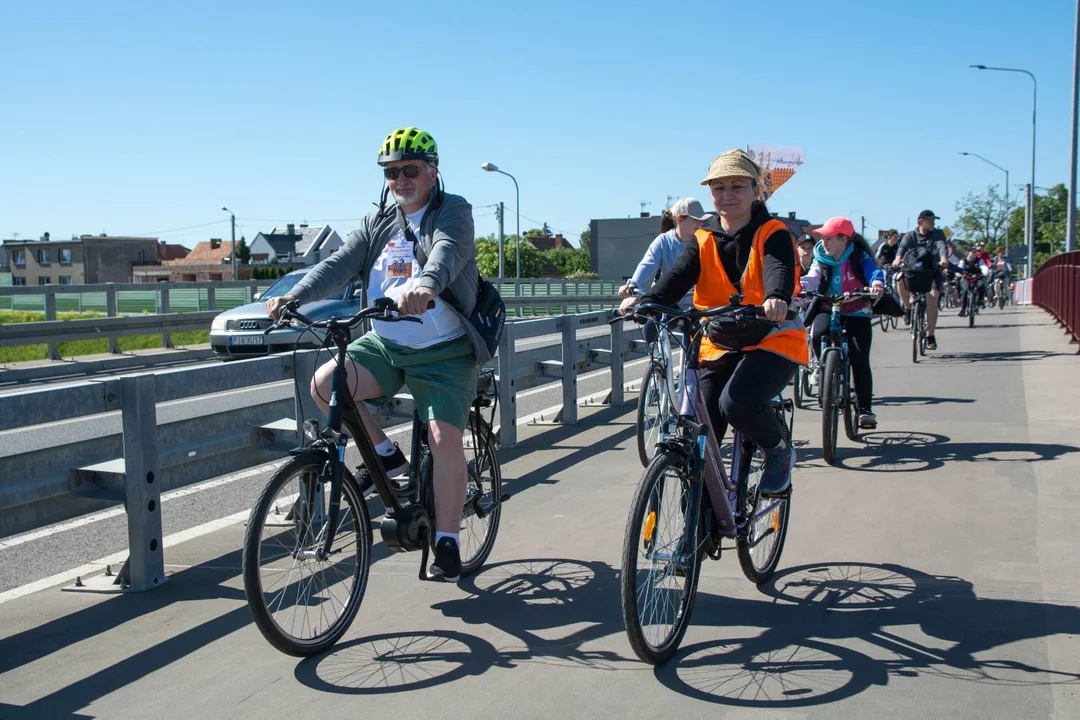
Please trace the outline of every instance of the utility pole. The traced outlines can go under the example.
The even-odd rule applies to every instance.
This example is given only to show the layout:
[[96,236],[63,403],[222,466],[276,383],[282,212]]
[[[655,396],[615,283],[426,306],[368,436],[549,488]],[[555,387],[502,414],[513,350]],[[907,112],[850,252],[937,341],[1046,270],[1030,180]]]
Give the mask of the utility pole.
[[238,280],[238,261],[236,245],[236,219],[234,214],[231,214],[231,248],[232,270],[232,280],[234,281]]
[[500,201],[496,210],[498,222],[498,245],[499,271],[499,279],[503,281],[504,275],[504,203]]
[[1076,14],[1076,28],[1074,42],[1074,64],[1071,127],[1070,171],[1068,187],[1068,222],[1066,234],[1066,253],[1076,250],[1076,211],[1077,195],[1076,188],[1078,164],[1078,123],[1080,123],[1080,0],[1078,0]]
[[1033,251],[1033,233],[1031,229],[1033,225],[1034,209],[1034,187],[1030,184],[1025,184],[1025,214],[1027,224],[1025,228],[1027,236],[1027,254],[1026,271],[1025,276],[1030,279],[1033,275],[1034,260]]

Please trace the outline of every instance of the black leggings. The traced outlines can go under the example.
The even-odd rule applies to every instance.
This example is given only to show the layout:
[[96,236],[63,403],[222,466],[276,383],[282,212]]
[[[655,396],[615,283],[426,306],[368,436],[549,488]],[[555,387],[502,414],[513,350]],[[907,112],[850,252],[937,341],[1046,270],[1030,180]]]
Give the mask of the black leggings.
[[[873,379],[870,358],[873,333],[872,318],[864,316],[842,316],[841,321],[848,338],[848,356],[854,380],[859,410],[868,412],[871,408],[873,395]],[[824,310],[814,317],[811,328],[812,346],[815,356],[820,358],[821,340],[828,332],[830,327],[830,312]]]
[[728,422],[764,449],[772,449],[780,444],[782,437],[780,424],[771,406],[771,401],[786,387],[797,367],[796,363],[772,352],[758,350],[743,354],[727,353],[718,360],[703,364],[698,371],[698,389],[708,409],[709,418],[719,444],[723,440]]

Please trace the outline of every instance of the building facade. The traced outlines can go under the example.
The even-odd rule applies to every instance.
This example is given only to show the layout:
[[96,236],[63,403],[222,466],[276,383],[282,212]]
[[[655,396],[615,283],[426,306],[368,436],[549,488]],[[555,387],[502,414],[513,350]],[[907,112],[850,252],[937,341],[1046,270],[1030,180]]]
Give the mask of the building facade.
[[5,240],[2,249],[11,277],[11,284],[18,286],[65,284],[127,283],[132,281],[133,267],[152,261],[157,257],[158,240],[154,238],[85,235],[65,241],[53,241],[46,234],[42,239],[33,241]]

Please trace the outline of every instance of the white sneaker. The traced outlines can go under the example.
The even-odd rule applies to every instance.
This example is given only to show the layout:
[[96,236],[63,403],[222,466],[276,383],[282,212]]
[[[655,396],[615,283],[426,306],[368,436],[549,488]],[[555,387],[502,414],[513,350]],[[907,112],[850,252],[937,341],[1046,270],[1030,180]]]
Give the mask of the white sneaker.
[[820,368],[815,368],[811,373],[809,377],[809,384],[812,388],[816,388],[819,384],[820,380]]

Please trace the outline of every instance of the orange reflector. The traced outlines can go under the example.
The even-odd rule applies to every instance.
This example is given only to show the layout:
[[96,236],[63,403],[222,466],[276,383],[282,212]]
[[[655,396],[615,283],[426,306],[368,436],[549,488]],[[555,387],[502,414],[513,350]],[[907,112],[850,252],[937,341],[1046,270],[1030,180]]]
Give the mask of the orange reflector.
[[651,541],[656,525],[656,515],[655,511],[650,511],[645,520],[643,531],[643,537],[646,542]]
[[777,509],[773,511],[771,524],[773,532],[778,532],[779,520],[779,510]]

